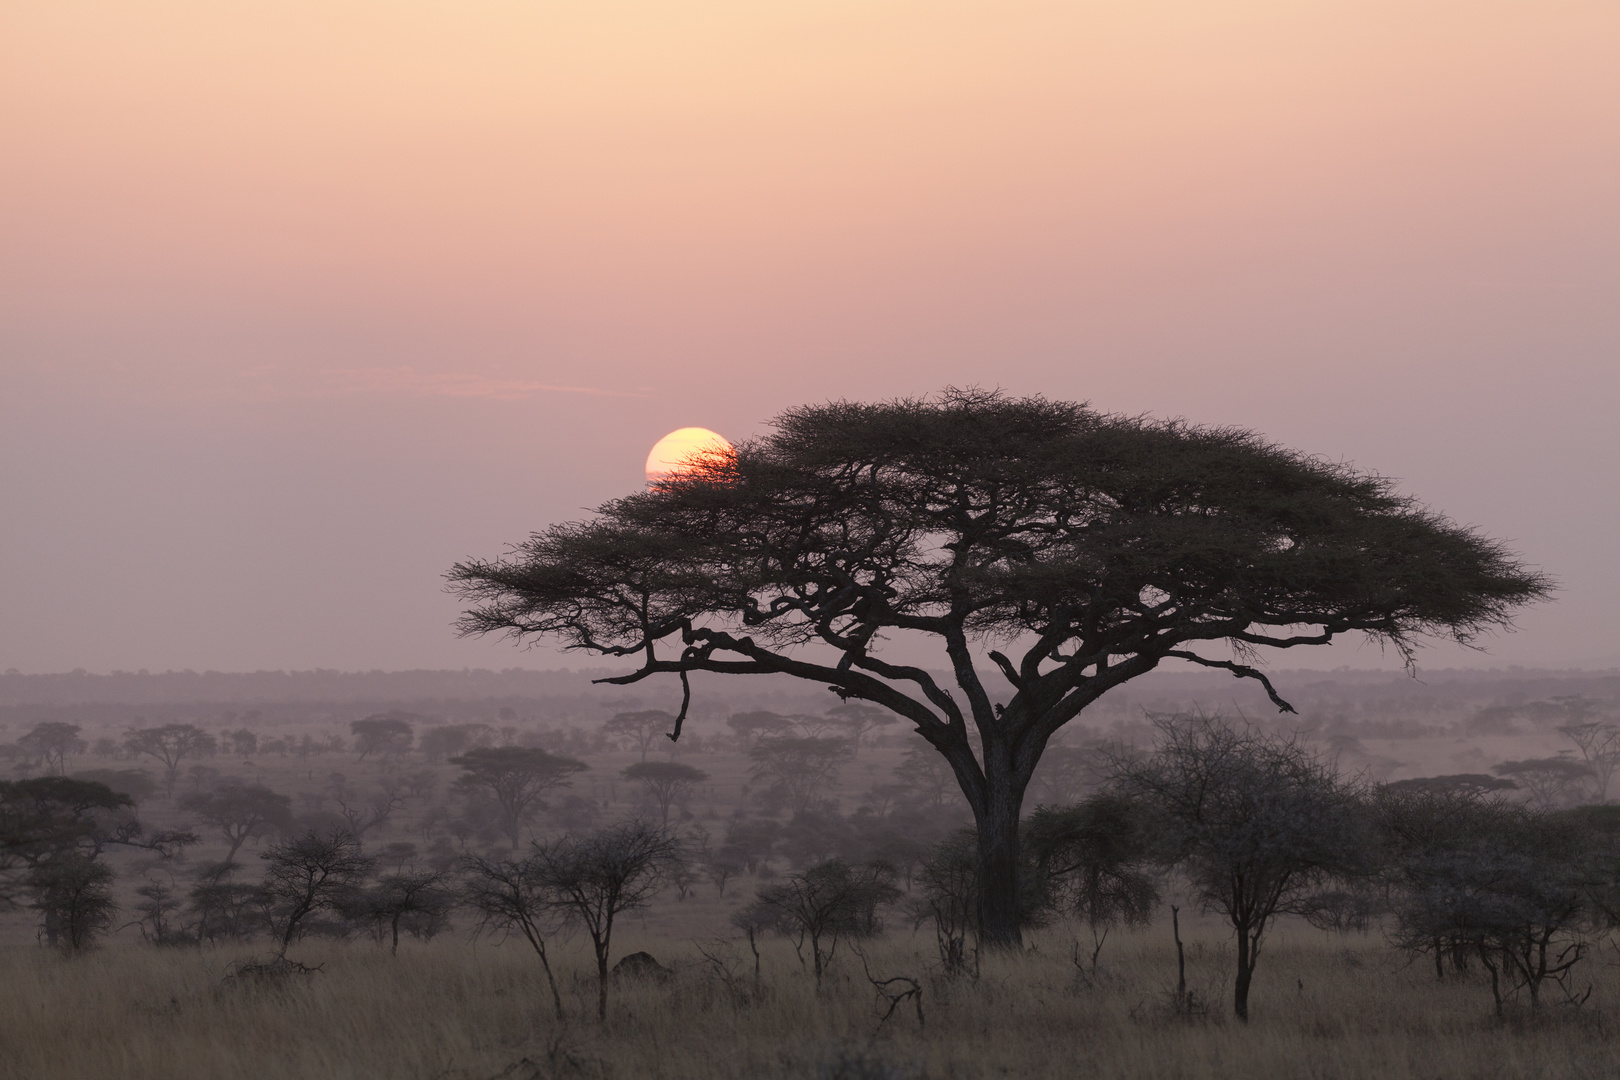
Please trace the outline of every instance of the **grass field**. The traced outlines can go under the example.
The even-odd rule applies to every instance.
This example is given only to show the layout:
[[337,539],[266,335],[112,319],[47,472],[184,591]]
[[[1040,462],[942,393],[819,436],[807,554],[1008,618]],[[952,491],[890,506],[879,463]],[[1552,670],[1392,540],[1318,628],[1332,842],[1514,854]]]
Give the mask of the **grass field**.
[[[1207,1015],[1187,1017],[1171,1008],[1175,956],[1164,927],[1110,939],[1092,985],[1077,979],[1069,937],[1051,929],[1034,935],[1026,954],[985,959],[978,979],[939,977],[930,939],[901,931],[866,950],[874,976],[911,975],[922,983],[922,1022],[908,1000],[887,1022],[859,958],[844,951],[819,993],[782,940],[767,942],[758,988],[746,945],[676,937],[663,920],[626,924],[616,955],[644,948],[675,970],[670,981],[616,985],[608,1022],[595,1023],[588,958],[581,942],[562,942],[560,968],[569,1018],[560,1024],[551,1013],[538,964],[526,947],[457,935],[402,946],[397,959],[368,942],[305,943],[291,954],[319,972],[267,980],[231,978],[231,968],[252,949],[159,949],[120,943],[71,959],[37,949],[8,949],[0,995],[0,1076],[33,1080],[320,1077],[332,1080],[480,1080],[498,1077],[803,1077],[857,1080],[1000,1076],[1412,1078],[1463,1077],[1611,1077],[1620,1074],[1620,972],[1601,955],[1584,972],[1596,986],[1588,1004],[1493,1018],[1488,990],[1477,978],[1437,983],[1428,964],[1408,964],[1374,935],[1343,938],[1293,926],[1280,932],[1263,955],[1247,1027],[1229,1018],[1230,948],[1212,922],[1188,928],[1189,985],[1210,1003]],[[703,958],[698,945],[730,964],[728,970]]]

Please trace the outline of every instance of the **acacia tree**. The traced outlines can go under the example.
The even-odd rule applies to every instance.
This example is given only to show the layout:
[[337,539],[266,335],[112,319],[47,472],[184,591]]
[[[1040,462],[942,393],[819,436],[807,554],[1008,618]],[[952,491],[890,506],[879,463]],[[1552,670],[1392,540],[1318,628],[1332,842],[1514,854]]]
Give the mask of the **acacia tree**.
[[67,757],[76,754],[82,754],[88,747],[87,742],[78,735],[81,729],[78,725],[62,722],[41,722],[17,740],[18,747],[41,763],[49,774],[65,775]]
[[[641,493],[606,503],[591,520],[550,526],[496,561],[463,561],[449,572],[451,587],[473,605],[459,623],[462,632],[559,639],[566,648],[641,659],[637,670],[605,681],[625,684],[668,672],[685,681],[691,672],[791,675],[899,714],[948,761],[975,817],[979,849],[981,938],[992,946],[1018,942],[1019,819],[1026,787],[1051,737],[1106,692],[1175,658],[1262,682],[1280,710],[1291,708],[1248,658],[1260,650],[1323,644],[1356,632],[1390,645],[1410,660],[1418,638],[1433,634],[1469,643],[1551,587],[1500,545],[1419,505],[1383,478],[1277,446],[1248,431],[1101,414],[1077,404],[950,389],[936,398],[871,404],[839,402],[790,410],[775,421],[773,433],[726,453],[709,453]],[[927,642],[949,673],[895,658],[895,647],[914,657]],[[1212,659],[1206,647],[1225,644],[1236,658]]]
[[618,915],[644,907],[654,897],[670,869],[682,856],[679,844],[664,831],[634,820],[609,827],[584,837],[565,837],[549,845],[535,845],[533,860],[535,875],[551,904],[570,920],[583,926],[592,943],[598,974],[598,1020],[606,1021],[607,989],[612,932]]
[[215,752],[218,744],[214,736],[191,724],[169,724],[148,728],[131,729],[125,736],[125,749],[134,756],[144,755],[153,757],[165,766],[165,793],[172,799],[179,767],[183,760]]
[[1121,792],[1144,803],[1155,815],[1154,829],[1165,861],[1180,866],[1205,909],[1219,912],[1235,932],[1237,950],[1233,1001],[1236,1018],[1247,1022],[1249,987],[1266,933],[1278,916],[1307,912],[1316,887],[1329,877],[1354,875],[1365,867],[1369,845],[1358,790],[1297,744],[1249,730],[1239,731],[1217,717],[1194,716],[1158,720],[1160,741],[1150,757],[1120,759],[1116,781]]
[[493,797],[499,809],[500,823],[514,852],[518,849],[521,826],[537,811],[544,808],[543,795],[552,789],[571,783],[573,774],[588,769],[587,765],[572,758],[551,754],[540,748],[512,747],[478,747],[448,761],[464,770],[456,784],[466,790],[485,793]]
[[613,736],[628,738],[639,750],[641,762],[645,762],[649,751],[659,737],[672,730],[675,718],[672,714],[659,710],[644,710],[618,713],[603,725],[603,733]]
[[231,862],[245,841],[262,836],[269,830],[284,829],[290,825],[292,819],[290,798],[263,786],[226,783],[211,791],[190,793],[181,798],[180,807],[195,814],[205,823],[218,829],[229,846],[224,862]]
[[413,740],[414,727],[407,718],[414,715],[397,713],[374,714],[351,722],[350,726],[354,739],[354,749],[359,751],[359,760],[364,761],[367,756],[374,753],[381,757],[396,757],[408,750]]
[[803,813],[815,802],[819,794],[834,783],[841,765],[852,753],[848,741],[836,738],[778,736],[761,740],[748,752],[752,762],[750,773],[753,780],[765,784],[768,796],[786,803],[796,813]]
[[660,825],[667,827],[670,807],[675,801],[684,799],[695,786],[708,778],[708,773],[692,766],[676,762],[650,762],[642,761],[626,767],[620,773],[626,779],[640,782],[660,810]]

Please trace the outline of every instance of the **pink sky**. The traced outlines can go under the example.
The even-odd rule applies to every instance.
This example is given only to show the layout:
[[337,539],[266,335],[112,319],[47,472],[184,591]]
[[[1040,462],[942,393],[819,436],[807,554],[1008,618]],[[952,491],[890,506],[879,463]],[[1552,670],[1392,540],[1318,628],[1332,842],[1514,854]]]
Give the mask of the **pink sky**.
[[[1283,442],[1383,472],[1451,516],[1505,538],[1562,582],[1563,594],[1478,658],[1435,649],[1431,664],[1618,665],[1620,423],[1620,5],[1546,2],[688,3],[83,3],[63,0],[0,10],[0,671],[546,665],[556,657],[452,638],[443,570],[637,486],[649,446],[672,428],[698,424],[743,439],[781,408],[809,400],[923,393],[955,382],[1090,401],[1100,408],[1254,427]],[[1376,652],[1290,655],[1287,666],[1380,663]]]

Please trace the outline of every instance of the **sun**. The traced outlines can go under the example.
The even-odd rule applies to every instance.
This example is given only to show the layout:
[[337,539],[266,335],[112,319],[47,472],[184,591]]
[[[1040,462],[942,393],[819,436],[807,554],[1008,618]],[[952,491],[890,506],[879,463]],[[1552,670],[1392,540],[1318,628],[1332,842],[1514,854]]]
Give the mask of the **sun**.
[[645,467],[647,480],[651,483],[662,479],[679,470],[697,454],[709,450],[731,451],[732,444],[714,431],[700,427],[684,427],[667,434],[654,445],[647,458]]

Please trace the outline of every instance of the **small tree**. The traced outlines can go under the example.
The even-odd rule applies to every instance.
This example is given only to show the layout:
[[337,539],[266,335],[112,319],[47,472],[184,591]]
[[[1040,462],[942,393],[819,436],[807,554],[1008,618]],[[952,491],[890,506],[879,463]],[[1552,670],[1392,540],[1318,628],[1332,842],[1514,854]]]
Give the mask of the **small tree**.
[[856,702],[847,702],[828,710],[827,715],[843,724],[850,733],[851,755],[857,755],[864,737],[873,731],[898,724],[898,719],[893,713],[881,708]]
[[396,956],[402,924],[422,938],[430,938],[445,927],[455,904],[455,892],[450,886],[451,878],[447,872],[425,869],[410,869],[383,876],[359,898],[359,913],[366,919],[390,935],[390,954]]
[[508,932],[516,931],[530,944],[541,962],[553,1000],[556,1020],[565,1020],[564,1008],[547,953],[547,939],[555,932],[563,917],[545,890],[536,858],[497,860],[468,855],[464,861],[465,873],[464,902],[479,914],[479,930],[492,928]]
[[636,821],[608,827],[583,838],[566,837],[549,845],[537,845],[534,856],[537,876],[550,901],[571,920],[584,927],[593,944],[598,976],[598,1019],[605,1021],[611,940],[616,916],[645,906],[656,894],[667,870],[682,855],[678,843],[664,831]]
[[604,734],[614,737],[629,739],[639,751],[641,762],[645,762],[649,751],[659,737],[673,730],[675,719],[673,714],[657,710],[619,712],[602,727]]
[[1602,804],[1608,802],[1608,792],[1616,769],[1620,767],[1620,724],[1612,720],[1595,720],[1560,727],[1559,731],[1575,744],[1591,774],[1595,791],[1595,801]]
[[165,771],[165,792],[172,799],[180,765],[184,760],[216,752],[217,742],[214,736],[191,724],[168,724],[156,727],[133,729],[125,734],[125,748],[133,755],[151,756],[163,764]]
[[877,912],[897,900],[902,893],[895,887],[893,869],[883,862],[856,866],[834,858],[757,891],[755,905],[761,923],[794,937],[795,948],[803,964],[803,945],[809,944],[812,970],[818,988],[841,940],[874,936],[882,929]]
[[397,757],[410,749],[414,734],[414,728],[406,714],[387,713],[370,716],[350,722],[351,732],[354,738],[354,749],[358,751],[362,762],[369,754],[376,754],[381,757]]
[[75,852],[36,866],[31,877],[36,896],[31,906],[41,914],[47,941],[71,953],[77,953],[86,948],[112,925],[118,906],[111,889],[113,871],[99,860]]
[[417,739],[417,747],[424,756],[448,759],[472,747],[491,745],[497,733],[491,725],[480,723],[440,725],[426,731]]
[[262,887],[279,939],[279,954],[283,956],[307,918],[320,910],[340,910],[352,905],[354,896],[372,869],[373,861],[364,855],[359,840],[346,831],[336,830],[323,834],[311,830],[300,836],[278,843],[261,854],[267,865]]
[[551,790],[571,784],[573,775],[589,768],[586,764],[569,757],[552,754],[540,748],[516,747],[477,747],[449,761],[464,770],[456,785],[465,790],[484,793],[492,797],[498,808],[500,824],[514,852],[518,849],[520,830],[545,804],[542,797]]
[[960,830],[935,846],[916,873],[910,906],[915,925],[930,922],[934,928],[941,965],[947,975],[958,975],[968,971],[968,941],[977,931],[978,876],[976,839],[970,830]]
[[1587,763],[1568,757],[1556,757],[1503,762],[1493,767],[1492,771],[1504,778],[1514,781],[1528,792],[1528,803],[1532,808],[1545,810],[1562,808],[1578,800],[1580,795],[1594,780],[1593,771]]
[[71,756],[84,753],[88,748],[86,741],[79,737],[80,727],[73,724],[58,722],[45,722],[38,724],[17,740],[18,747],[41,764],[47,772],[57,775],[65,775],[67,759]]
[[1495,800],[1453,800],[1403,808],[1406,823],[1427,817],[1432,825],[1420,841],[1393,845],[1402,888],[1397,896],[1395,942],[1411,953],[1434,951],[1439,971],[1441,948],[1450,948],[1459,967],[1465,950],[1473,953],[1488,972],[1496,1011],[1501,1015],[1506,998],[1524,989],[1533,1009],[1540,1006],[1544,986],[1550,982],[1570,993],[1569,979],[1588,948],[1580,930],[1589,913],[1589,900],[1596,880],[1580,819],[1567,813],[1548,813]]
[[726,724],[733,732],[739,742],[747,748],[763,739],[788,736],[795,732],[796,725],[792,717],[786,716],[767,710],[756,710],[735,713],[728,717]]
[[16,781],[0,781],[0,908],[16,906],[23,896],[40,915],[47,943],[77,950],[106,928],[114,910],[110,891],[111,871],[98,860],[110,845],[143,848],[168,859],[197,838],[187,832],[171,831],[147,835],[131,812],[132,800],[101,783],[58,776],[45,776]]
[[754,781],[765,785],[768,794],[784,802],[795,814],[807,810],[827,788],[835,782],[841,765],[851,757],[848,740],[836,738],[776,736],[762,739],[748,751],[752,764],[750,774]]
[[1038,867],[1040,878],[1056,906],[1072,911],[1084,921],[1092,937],[1091,967],[1093,974],[1107,934],[1114,925],[1146,925],[1159,902],[1159,891],[1149,868],[1155,839],[1147,808],[1112,792],[1097,793],[1074,806],[1063,808],[1039,808],[1026,824],[1024,841]]
[[230,847],[223,861],[231,862],[245,841],[262,837],[266,832],[288,828],[291,822],[291,803],[289,798],[261,785],[245,785],[237,783],[224,783],[213,790],[187,794],[180,799],[180,808],[195,814],[205,823],[217,829]]
[[621,773],[624,778],[640,783],[659,809],[661,826],[667,827],[670,807],[673,803],[684,799],[695,786],[709,777],[705,771],[678,762],[652,762],[642,761],[626,767]]
[[1182,867],[1205,909],[1219,911],[1235,931],[1237,950],[1233,1000],[1235,1016],[1247,1021],[1249,988],[1265,935],[1277,916],[1303,911],[1315,887],[1332,875],[1353,873],[1363,866],[1367,849],[1356,789],[1299,745],[1250,730],[1239,731],[1217,717],[1193,716],[1158,721],[1159,743],[1152,755],[1139,760],[1123,758],[1117,762],[1117,782],[1122,793],[1142,800],[1155,814],[1166,859]]
[[187,898],[187,910],[192,934],[198,944],[250,939],[267,927],[267,905],[273,900],[258,885],[232,880],[240,867],[231,861],[207,864],[199,868]]

